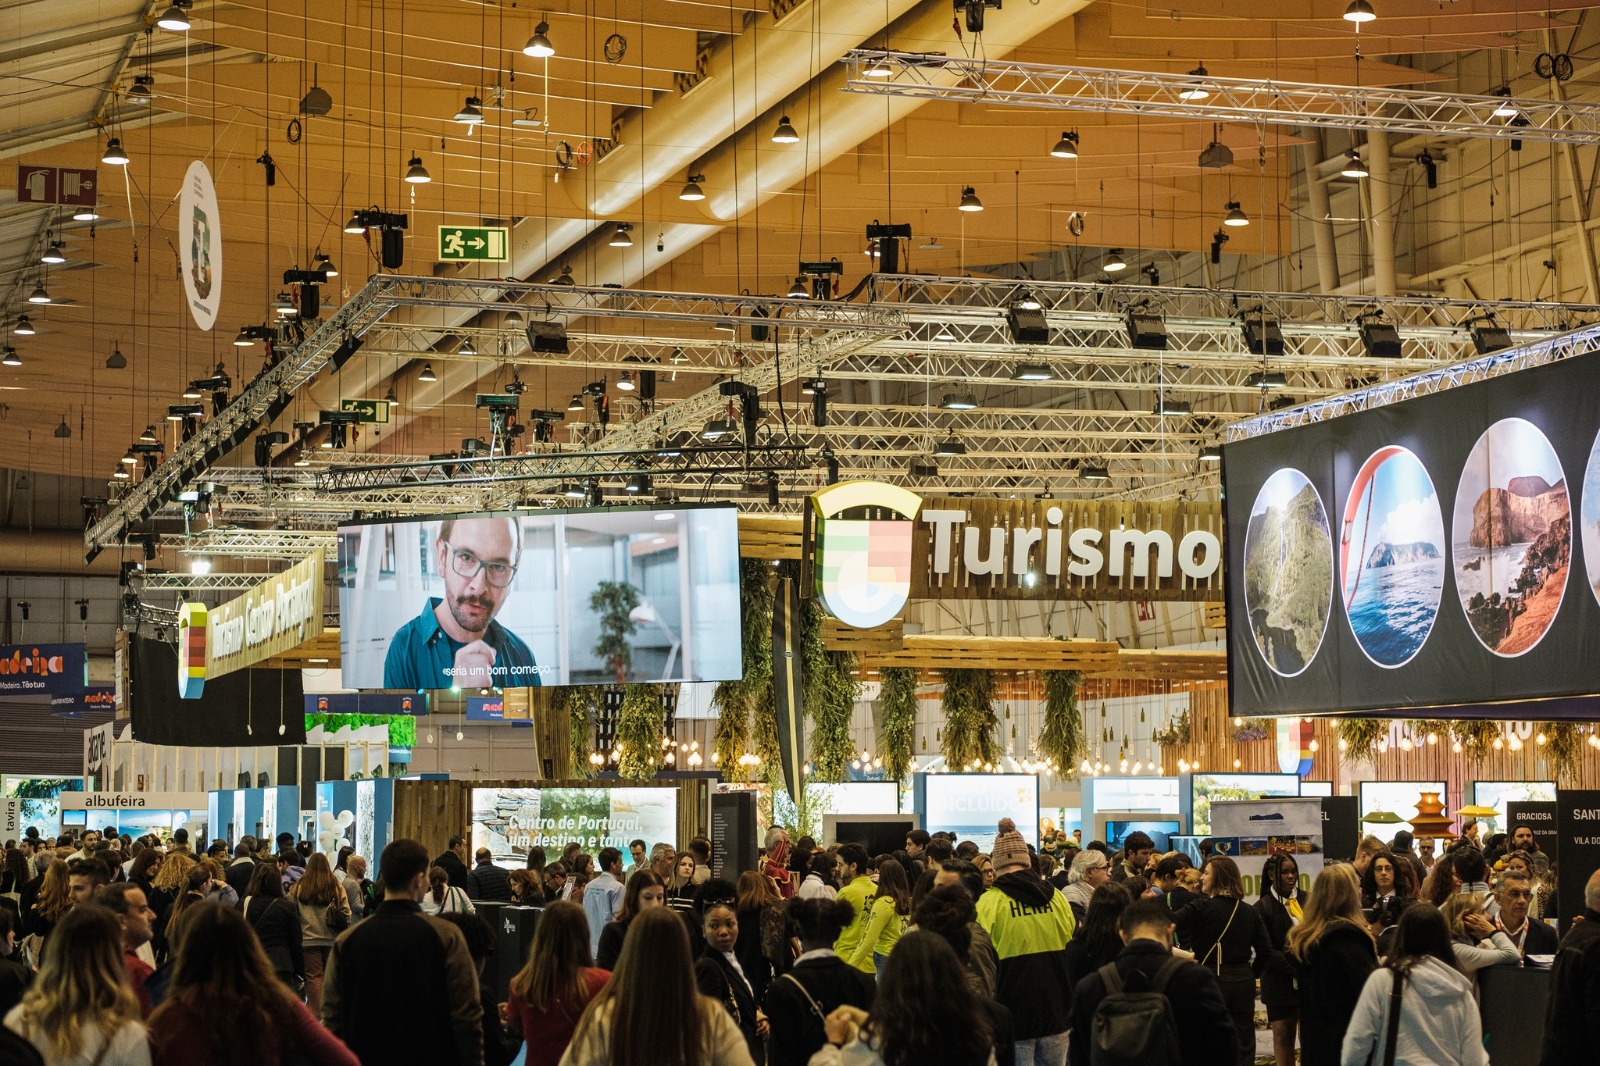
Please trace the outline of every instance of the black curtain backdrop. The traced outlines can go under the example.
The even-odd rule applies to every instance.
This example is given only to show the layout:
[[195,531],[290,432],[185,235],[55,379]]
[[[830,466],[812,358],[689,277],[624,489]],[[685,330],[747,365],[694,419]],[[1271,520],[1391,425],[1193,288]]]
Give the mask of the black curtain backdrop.
[[[129,702],[135,739],[144,743],[197,747],[226,747],[298,745],[305,744],[304,695],[300,672],[251,668],[206,681],[202,697],[191,701],[179,698],[177,686],[177,650],[174,644],[130,633],[129,640],[130,691]],[[285,731],[279,733],[280,719]]]

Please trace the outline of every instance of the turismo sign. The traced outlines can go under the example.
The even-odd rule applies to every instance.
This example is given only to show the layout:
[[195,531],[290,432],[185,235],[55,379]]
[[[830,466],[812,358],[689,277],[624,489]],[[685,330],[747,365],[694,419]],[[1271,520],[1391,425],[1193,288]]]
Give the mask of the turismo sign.
[[319,551],[280,574],[273,576],[243,596],[227,602],[208,613],[209,647],[205,677],[213,679],[246,667],[293,648],[322,634],[324,555]]
[[0,695],[55,695],[65,693],[82,693],[86,688],[87,653],[84,643],[69,644],[38,644],[0,645]]

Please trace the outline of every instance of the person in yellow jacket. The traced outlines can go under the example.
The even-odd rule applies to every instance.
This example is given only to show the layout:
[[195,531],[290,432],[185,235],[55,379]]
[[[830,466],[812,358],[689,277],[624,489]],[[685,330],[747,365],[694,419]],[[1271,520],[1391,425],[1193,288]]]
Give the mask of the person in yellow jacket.
[[[869,919],[870,903],[876,892],[876,886],[868,875],[869,860],[865,848],[858,844],[851,843],[841,846],[837,855],[845,885],[839,890],[837,898],[853,907],[854,917],[849,925],[843,930],[834,946],[835,953],[848,961],[852,960],[856,949],[864,939]],[[864,963],[851,963],[864,972],[874,975],[876,971],[869,954]]]
[[907,925],[911,908],[911,895],[906,874],[898,860],[882,859],[878,868],[877,891],[871,902],[864,934],[847,961],[860,970],[871,964],[874,972],[880,972]]

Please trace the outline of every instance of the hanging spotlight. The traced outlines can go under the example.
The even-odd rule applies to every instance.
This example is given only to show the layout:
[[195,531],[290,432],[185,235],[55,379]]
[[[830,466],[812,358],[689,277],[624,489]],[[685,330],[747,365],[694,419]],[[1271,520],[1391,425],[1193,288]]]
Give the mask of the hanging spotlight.
[[0,349],[0,364],[11,367],[16,367],[24,364],[15,348],[9,344]]
[[608,246],[623,248],[632,247],[634,242],[631,236],[632,224],[625,222],[618,222],[608,242]]
[[689,174],[686,183],[680,192],[678,198],[683,201],[699,202],[707,198],[702,185],[705,177],[700,174]]
[[36,304],[48,304],[52,302],[50,295],[41,280],[36,286],[34,290],[28,295],[28,302]]
[[964,456],[967,451],[965,444],[961,440],[951,437],[938,442],[934,447],[932,453],[936,457],[947,457]]
[[634,392],[636,387],[632,372],[628,370],[622,370],[616,386],[620,391]]
[[462,107],[454,116],[454,120],[469,126],[482,124],[485,120],[481,110],[481,101],[479,97],[468,95]]
[[63,243],[59,240],[53,240],[39,258],[42,263],[53,265],[64,263],[68,260],[63,251]]
[[127,103],[138,105],[151,103],[154,95],[152,91],[153,77],[149,75],[136,75],[132,85],[124,95]]
[[1342,16],[1344,20],[1359,24],[1374,21],[1377,17],[1374,10],[1368,0],[1352,0]]
[[1017,364],[1013,373],[1013,380],[1028,382],[1041,382],[1053,379],[1053,373],[1047,364]]
[[810,297],[810,291],[803,275],[797,275],[790,287],[786,295],[790,298],[802,299]]
[[1352,149],[1347,154],[1347,160],[1343,165],[1340,172],[1342,176],[1355,179],[1367,178],[1371,173],[1362,160],[1358,151]]
[[299,312],[288,292],[282,290],[275,298],[272,305],[275,312],[280,318],[288,318],[297,316]]
[[72,431],[64,416],[53,432],[53,436],[58,439],[66,439],[72,437]]
[[431,177],[422,162],[420,155],[414,155],[409,159],[408,169],[404,177],[405,181],[412,184],[423,184],[431,182]]
[[418,376],[418,381],[425,383],[436,383],[438,379],[430,363],[425,363],[424,367]]
[[962,190],[958,210],[965,212],[982,212],[983,204],[976,194],[974,186],[965,186]]
[[944,394],[940,404],[941,410],[968,411],[976,409],[979,405],[973,392],[969,388],[961,392],[951,392]]
[[523,315],[517,309],[512,309],[506,314],[503,324],[506,329],[520,331],[525,328],[525,321]]
[[148,425],[138,439],[141,444],[154,444],[158,443],[158,438],[156,435],[154,425]]
[[123,150],[119,139],[115,137],[110,137],[102,157],[102,162],[109,165],[123,166],[129,164],[129,158]]
[[1050,150],[1050,155],[1057,158],[1072,159],[1078,158],[1079,134],[1075,131],[1064,131],[1056,145]]
[[581,412],[585,410],[585,406],[582,394],[574,394],[569,403],[567,410],[570,412]]
[[1128,267],[1121,249],[1109,249],[1102,268],[1107,273],[1116,273],[1124,270]]
[[533,36],[529,38],[523,49],[525,55],[535,58],[549,58],[555,55],[555,50],[548,36],[549,27],[547,22],[542,21],[536,25]]
[[13,328],[13,332],[19,335],[33,335],[37,332],[26,312],[19,315]]
[[1491,95],[1502,98],[1492,113],[1494,117],[1505,118],[1513,118],[1518,116],[1519,110],[1510,102],[1511,92],[1509,86],[1502,86],[1492,91]]
[[564,286],[573,286],[576,284],[570,264],[563,263],[558,275],[550,280],[549,284]]
[[164,29],[174,32],[186,32],[191,28],[191,24],[188,13],[192,6],[192,0],[173,0],[173,2],[157,20],[156,25]]
[[[1178,93],[1178,99],[1188,101],[1198,101],[1208,98],[1210,94],[1203,84],[1198,83],[1188,86]],[[1196,68],[1188,72],[1192,76],[1198,78],[1207,77],[1209,73],[1202,63]]]
[[315,252],[313,270],[323,272],[328,279],[339,277],[339,272],[329,257],[319,249]]
[[1242,210],[1239,201],[1230,201],[1226,203],[1226,214],[1223,221],[1224,225],[1232,227],[1243,227],[1250,225],[1250,220]]
[[355,235],[361,235],[367,233],[367,227],[365,223],[362,219],[359,212],[353,212],[349,219],[343,227],[343,231],[348,234]]
[[1079,473],[1080,480],[1102,483],[1110,480],[1110,474],[1108,466],[1103,464],[1092,464],[1081,467]]
[[1203,446],[1199,454],[1199,460],[1202,462],[1219,462],[1221,459],[1221,449],[1215,444],[1208,444]]
[[771,138],[772,143],[787,144],[799,142],[798,132],[791,122],[789,117],[786,113],[781,118]]
[[125,465],[132,466],[137,465],[138,459],[130,448],[121,459],[121,463]]

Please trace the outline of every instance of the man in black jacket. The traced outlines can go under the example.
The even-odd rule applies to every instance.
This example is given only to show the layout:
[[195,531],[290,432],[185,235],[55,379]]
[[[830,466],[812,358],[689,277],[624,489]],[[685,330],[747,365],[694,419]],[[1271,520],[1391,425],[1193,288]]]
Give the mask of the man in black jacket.
[[1498,908],[1496,916],[1497,928],[1502,929],[1524,955],[1554,955],[1558,950],[1559,938],[1555,929],[1544,922],[1528,918],[1534,892],[1531,879],[1520,870],[1508,870],[1497,878],[1495,897]]
[[420,902],[427,890],[429,863],[422,845],[402,838],[386,845],[379,862],[385,897],[372,916],[350,928],[336,939],[326,964],[321,1020],[364,1064],[427,1063],[431,1066],[483,1066],[482,1010],[476,968],[461,930],[447,921],[421,913]]
[[256,868],[256,861],[253,856],[255,842],[253,837],[247,836],[241,838],[234,850],[235,860],[224,870],[224,879],[234,889],[239,900],[245,899]]
[[[1184,962],[1171,976],[1164,991],[1169,1002],[1184,1066],[1201,1066],[1218,1061],[1221,1049],[1231,1049],[1237,1042],[1234,1024],[1214,974],[1196,963]],[[1146,991],[1157,972],[1170,959],[1173,924],[1166,906],[1159,900],[1137,900],[1123,911],[1117,926],[1125,946],[1114,963],[1127,991]],[[1103,979],[1098,971],[1084,978],[1078,985],[1073,998],[1069,1062],[1089,1063],[1095,1010],[1108,993]]]
[[475,901],[510,902],[512,898],[509,873],[493,863],[491,850],[481,847],[475,854],[476,865],[468,876],[467,891],[469,898]]
[[466,840],[458,835],[449,838],[446,851],[433,861],[432,865],[442,868],[446,871],[449,885],[466,890],[468,886],[468,869],[465,862],[466,852]]
[[1568,1066],[1576,1063],[1593,1062],[1600,1047],[1600,869],[1589,876],[1585,889],[1585,911],[1562,940],[1554,963],[1540,1066]]

